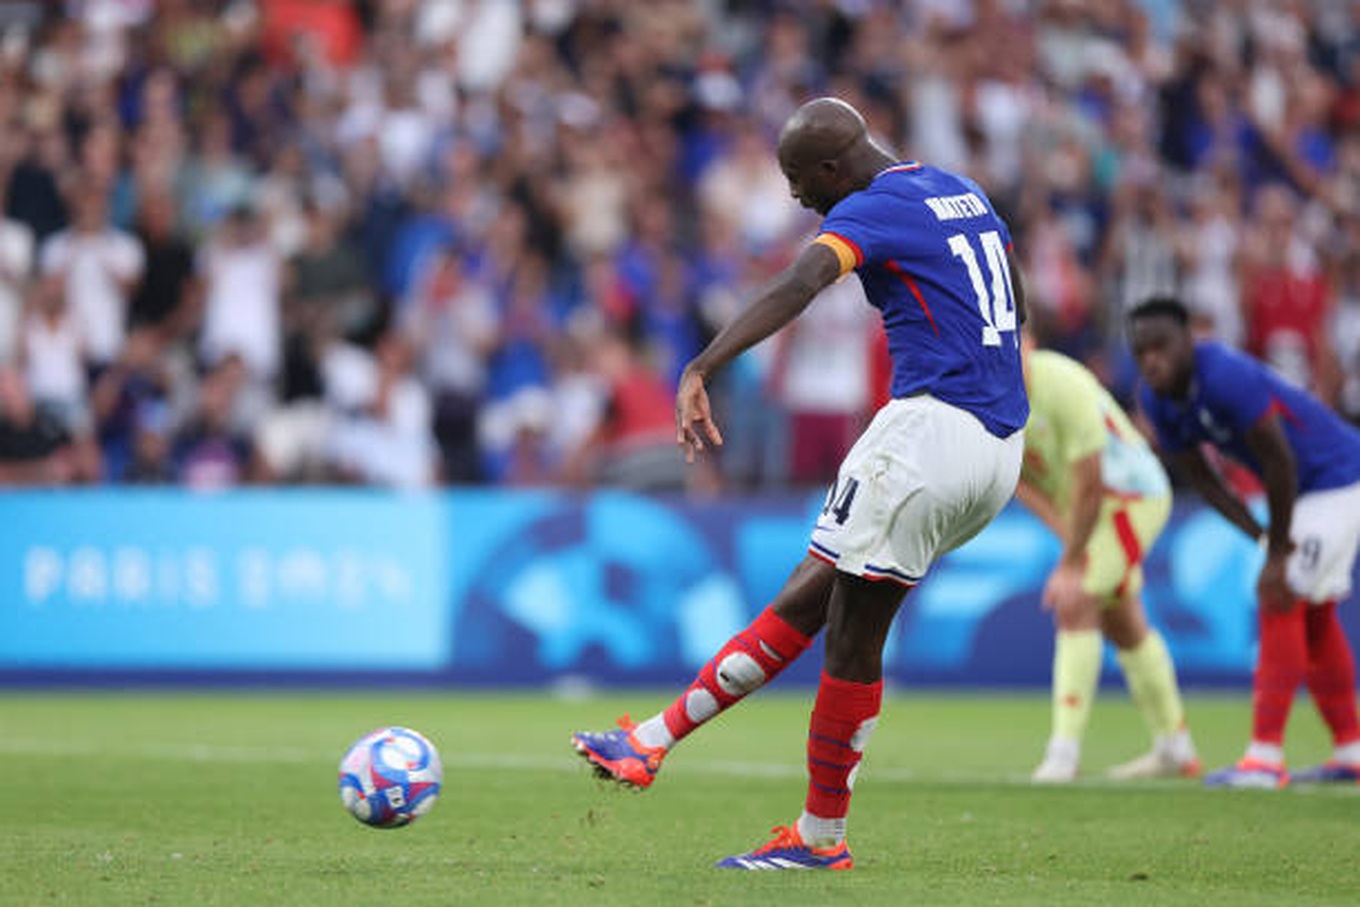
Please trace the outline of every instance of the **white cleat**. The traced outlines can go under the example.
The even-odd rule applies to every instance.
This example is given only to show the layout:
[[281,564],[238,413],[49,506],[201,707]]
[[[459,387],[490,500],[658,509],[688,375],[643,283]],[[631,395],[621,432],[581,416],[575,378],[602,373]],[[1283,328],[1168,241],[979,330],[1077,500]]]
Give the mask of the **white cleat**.
[[1031,780],[1038,784],[1062,784],[1074,782],[1079,774],[1080,751],[1079,743],[1055,737],[1048,744],[1043,760],[1031,775]]
[[1199,758],[1192,756],[1188,759],[1178,759],[1163,751],[1154,750],[1130,761],[1114,766],[1107,770],[1106,776],[1113,780],[1136,780],[1166,778],[1196,778],[1201,774],[1202,768]]
[[1031,781],[1037,784],[1062,784],[1074,782],[1078,775],[1078,768],[1075,764],[1058,760],[1050,760],[1046,759],[1032,772]]

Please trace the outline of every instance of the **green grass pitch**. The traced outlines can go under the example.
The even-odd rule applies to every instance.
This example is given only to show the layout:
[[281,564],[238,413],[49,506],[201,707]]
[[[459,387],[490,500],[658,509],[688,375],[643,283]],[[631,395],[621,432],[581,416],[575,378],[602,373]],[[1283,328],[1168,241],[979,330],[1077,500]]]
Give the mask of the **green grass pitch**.
[[[803,744],[811,694],[771,692],[757,697],[698,733],[673,754],[655,787],[641,795],[600,785],[566,746],[572,729],[604,727],[624,709],[643,716],[667,701],[659,690],[569,700],[530,694],[0,694],[0,904],[163,905],[533,904],[542,905],[910,904],[915,905],[1352,905],[1360,903],[1360,789],[1219,792],[1178,780],[1117,786],[1100,780],[1102,768],[1142,751],[1146,741],[1128,700],[1112,693],[1097,704],[1086,746],[1087,781],[1062,789],[1032,788],[1023,779],[1040,755],[1047,727],[1047,702],[1040,696],[891,694],[859,780],[849,835],[858,867],[851,873],[742,873],[711,870],[713,860],[761,843],[769,826],[793,820],[801,805]],[[376,832],[343,813],[336,792],[336,766],[345,746],[368,729],[388,723],[410,725],[434,739],[446,763],[445,790],[432,814],[407,829]],[[1208,766],[1237,756],[1248,727],[1248,704],[1240,697],[1192,697],[1191,724]],[[1291,758],[1300,765],[1326,756],[1325,735],[1307,703],[1300,700],[1291,731]]]

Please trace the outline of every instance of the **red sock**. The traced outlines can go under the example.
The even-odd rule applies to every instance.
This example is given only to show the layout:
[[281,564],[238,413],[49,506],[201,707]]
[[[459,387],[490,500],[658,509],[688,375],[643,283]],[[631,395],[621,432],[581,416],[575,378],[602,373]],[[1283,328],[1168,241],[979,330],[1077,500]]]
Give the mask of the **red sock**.
[[822,818],[843,818],[847,815],[855,773],[881,707],[882,681],[867,684],[837,679],[823,672],[810,724],[807,751],[809,783],[805,809],[810,815]]
[[1360,721],[1357,717],[1355,664],[1350,644],[1336,615],[1336,602],[1329,602],[1306,608],[1306,633],[1309,661],[1306,679],[1309,690],[1319,711],[1332,733],[1335,745],[1341,746],[1360,740]]
[[775,677],[807,648],[811,640],[778,616],[771,607],[767,607],[749,626],[731,638],[701,670],[690,686],[663,713],[665,725],[677,742],[701,725]]
[[1308,667],[1308,651],[1305,628],[1306,604],[1297,601],[1288,612],[1260,611],[1260,650],[1254,678],[1253,721],[1253,741],[1282,746],[1285,728],[1297,689],[1304,680]]

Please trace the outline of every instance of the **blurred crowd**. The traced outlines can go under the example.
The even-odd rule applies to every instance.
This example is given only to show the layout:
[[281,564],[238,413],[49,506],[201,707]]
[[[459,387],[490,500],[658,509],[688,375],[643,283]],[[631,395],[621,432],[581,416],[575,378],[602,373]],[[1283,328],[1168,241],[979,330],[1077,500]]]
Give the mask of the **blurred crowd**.
[[1179,293],[1205,333],[1252,352],[1355,418],[1360,417],[1360,5],[1344,0],[719,0],[70,0],[47,3],[0,3],[0,483],[176,483],[202,489],[254,483],[613,485],[652,490],[764,489],[823,482],[886,392],[886,357],[875,315],[853,279],[835,285],[776,340],[742,356],[712,388],[727,440],[720,456],[687,473],[673,444],[671,391],[684,364],[817,229],[791,199],[772,152],[779,125],[806,98],[833,93],[863,109],[877,138],[903,155],[973,175],[1012,225],[1040,341],[1086,361],[1126,400],[1134,377],[1120,334],[1123,310],[1152,293]]

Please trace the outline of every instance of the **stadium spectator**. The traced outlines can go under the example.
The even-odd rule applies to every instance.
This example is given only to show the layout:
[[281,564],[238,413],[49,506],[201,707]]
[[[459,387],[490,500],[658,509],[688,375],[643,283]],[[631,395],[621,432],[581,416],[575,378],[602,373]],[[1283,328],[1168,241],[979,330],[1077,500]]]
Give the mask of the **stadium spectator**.
[[195,268],[193,247],[177,229],[174,199],[168,192],[160,192],[143,197],[137,224],[137,235],[145,254],[145,268],[140,281],[129,302],[128,327],[146,326],[156,328],[171,336],[181,335],[189,329],[189,313]]
[[448,248],[432,254],[415,281],[399,315],[400,326],[415,349],[419,373],[432,398],[434,413],[433,429],[441,452],[442,470],[447,481],[462,483],[475,481],[479,474],[476,426],[488,369],[488,359],[500,340],[495,300],[489,288],[476,276],[468,273],[459,248]]
[[787,412],[789,429],[787,478],[798,486],[822,486],[835,471],[872,414],[869,407],[870,362],[866,353],[876,321],[874,311],[868,304],[858,278],[848,278],[824,290],[802,316],[781,333],[771,376],[774,397]]
[[39,255],[41,272],[60,281],[68,309],[82,341],[82,353],[86,364],[94,374],[115,360],[123,345],[130,293],[142,276],[145,263],[144,251],[135,237],[112,226],[108,219],[108,204],[101,185],[77,183],[70,194],[74,220],[70,228],[58,232],[44,240]]
[[156,485],[169,483],[175,480],[174,466],[171,459],[172,417],[167,404],[149,401],[142,404],[135,413],[131,457],[121,477],[122,482],[133,485]]
[[412,373],[413,353],[409,339],[396,329],[383,334],[371,355],[357,348],[332,350],[328,366],[336,400],[342,404],[332,421],[329,451],[336,476],[344,480],[400,488],[413,488],[431,485],[437,474],[436,446],[432,432],[432,404],[427,389]]
[[3,365],[0,369],[0,485],[31,485],[70,484],[76,477],[70,437],[58,423],[42,414],[33,404],[21,374],[15,366]]
[[1177,227],[1176,248],[1184,299],[1193,316],[1210,334],[1231,345],[1240,346],[1243,340],[1243,327],[1237,278],[1238,249],[1241,239],[1237,213],[1240,208],[1239,194],[1230,182],[1210,177],[1193,188],[1189,206],[1189,218]]
[[672,397],[668,387],[643,359],[638,342],[612,329],[606,329],[590,342],[590,367],[604,389],[603,408],[595,428],[566,459],[563,475],[574,484],[602,483],[640,491],[683,491],[687,481],[682,461],[676,456]]
[[0,216],[0,364],[10,362],[16,354],[24,302],[32,274],[34,257],[34,242],[31,230],[24,223]]
[[[571,321],[590,311],[644,332],[650,365],[664,381],[722,319],[712,316],[713,300],[739,298],[761,263],[786,261],[806,223],[784,192],[769,153],[774,129],[807,97],[830,90],[857,103],[882,139],[976,174],[1015,228],[1016,247],[1034,277],[1036,333],[1123,389],[1132,371],[1117,355],[1118,313],[1152,287],[1181,294],[1206,330],[1302,373],[1298,354],[1281,354],[1280,328],[1314,327],[1325,315],[1287,313],[1266,325],[1237,264],[1261,267],[1258,217],[1289,197],[1315,274],[1330,280],[1360,240],[1342,221],[1360,211],[1359,19],[1333,3],[1153,4],[1134,2],[917,3],[629,4],[377,0],[300,15],[289,5],[235,3],[108,4],[136,15],[82,15],[83,4],[33,4],[37,27],[14,30],[0,59],[0,170],[8,224],[0,223],[0,360],[15,355],[25,272],[62,266],[92,372],[117,361],[127,328],[159,325],[172,361],[191,343],[207,368],[234,350],[249,364],[254,417],[278,427],[296,415],[292,450],[276,481],[316,479],[306,451],[324,434],[321,365],[335,336],[367,348],[402,314],[432,255],[456,242],[467,274],[491,296],[493,343],[477,346],[472,369],[485,375],[457,417],[435,416],[441,438],[457,435],[464,446],[441,471],[445,481],[498,481],[497,455],[466,424],[468,416],[574,374],[546,366]],[[776,457],[786,408],[756,368],[726,377],[734,406],[758,407],[769,424],[751,429]],[[738,433],[721,461],[724,481],[738,488],[783,480]],[[1333,375],[1310,340],[1309,375],[1326,397],[1360,382],[1360,361],[1346,356]],[[222,253],[233,213],[249,206],[258,216],[249,252]],[[194,409],[194,371],[174,368],[169,396],[176,421]],[[185,259],[242,265],[186,274]],[[422,358],[419,377],[436,401],[443,395]],[[1251,329],[1275,336],[1270,353]]]
[[281,298],[285,278],[282,257],[268,240],[263,221],[253,209],[245,205],[230,212],[202,247],[197,266],[203,285],[203,305],[198,353],[203,365],[214,368],[233,355],[241,360],[252,384],[263,385],[273,380],[279,369],[282,352],[281,327]]
[[1301,229],[1298,199],[1286,188],[1278,184],[1261,189],[1256,196],[1252,226],[1244,239],[1241,261],[1241,299],[1247,351],[1261,359],[1298,386],[1314,389],[1324,400],[1334,400],[1337,392],[1337,378],[1332,349],[1326,338],[1332,307],[1331,289],[1315,243],[1309,242]]
[[23,364],[27,391],[37,411],[58,424],[68,436],[87,436],[91,430],[91,415],[88,407],[85,335],[71,310],[63,279],[50,274],[35,285],[30,310],[22,322],[20,359]]
[[173,404],[171,397],[174,373],[163,334],[153,327],[135,327],[130,332],[119,359],[100,373],[91,392],[93,412],[104,462],[104,475],[114,482],[125,472],[132,457],[141,416],[153,405],[167,407],[166,423],[170,421],[169,409]]
[[175,436],[171,454],[178,482],[194,490],[207,491],[224,489],[246,483],[254,477],[257,467],[252,440],[235,423],[240,396],[249,379],[248,367],[240,355],[232,354],[223,359],[204,376],[197,397],[197,409]]

